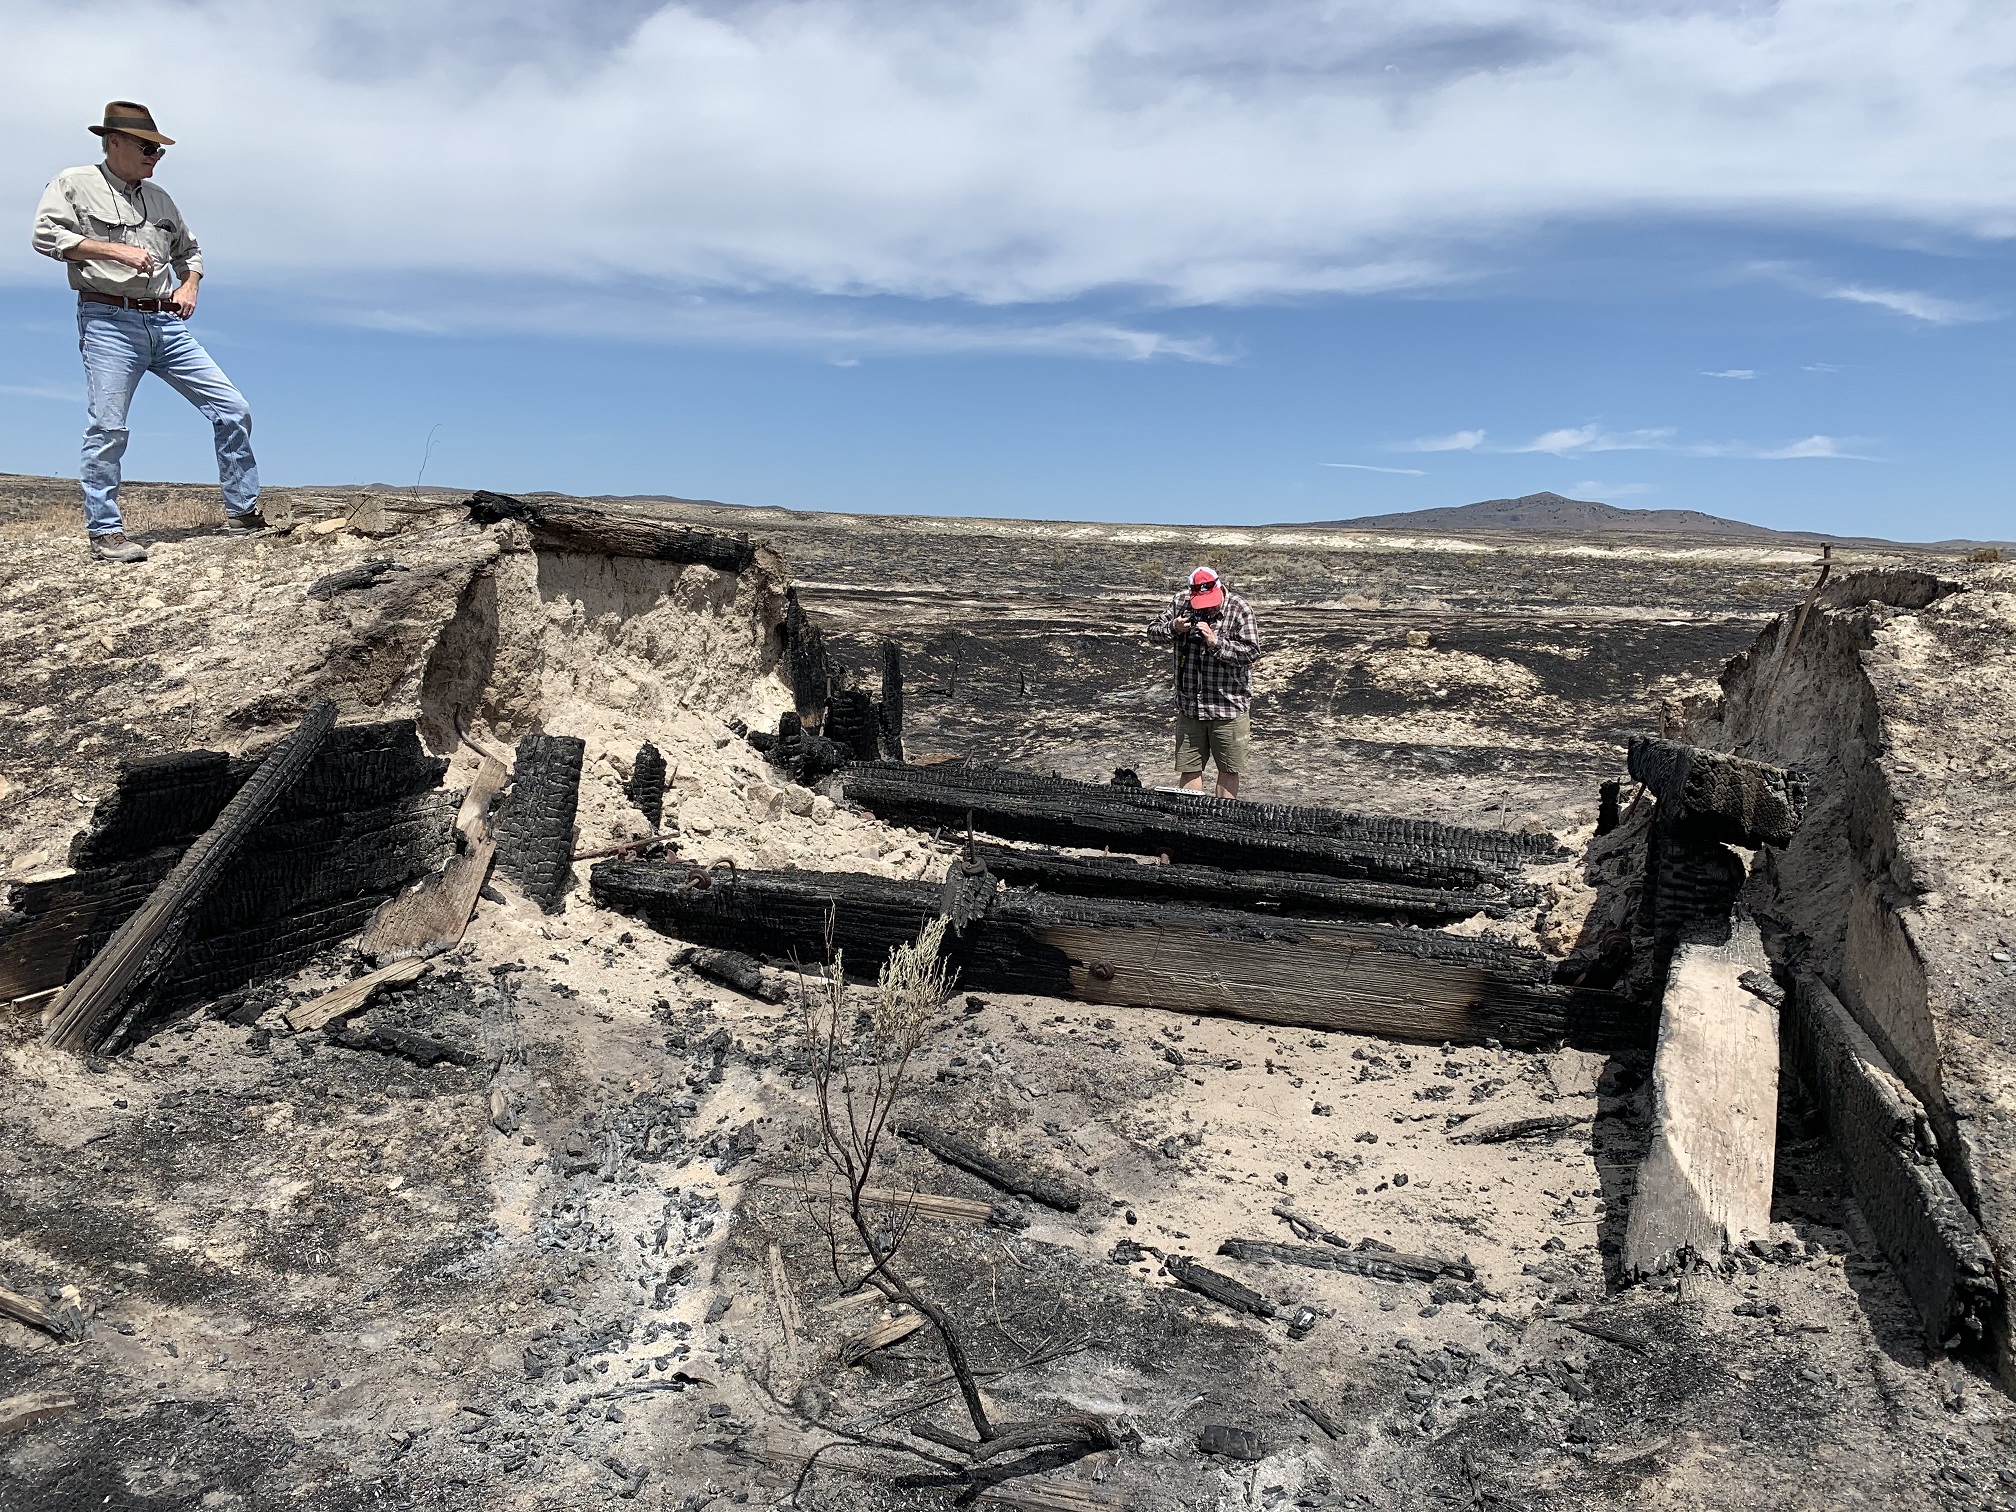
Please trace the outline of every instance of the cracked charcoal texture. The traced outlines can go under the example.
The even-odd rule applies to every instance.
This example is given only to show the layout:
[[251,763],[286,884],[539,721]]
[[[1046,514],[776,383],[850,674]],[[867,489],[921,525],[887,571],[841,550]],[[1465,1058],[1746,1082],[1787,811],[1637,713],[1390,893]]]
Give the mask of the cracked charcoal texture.
[[1632,778],[1645,784],[1659,800],[1662,822],[1670,828],[1684,822],[1702,839],[1754,847],[1766,843],[1782,846],[1789,842],[1800,821],[1800,802],[1795,779],[1785,770],[1724,753],[1703,750],[1662,739],[1638,736],[1629,743],[1628,758]]
[[973,826],[1003,839],[1167,854],[1177,862],[1310,873],[1416,885],[1463,888],[1504,881],[1533,861],[1559,853],[1553,836],[1474,829],[1421,820],[1355,814],[1322,808],[1199,798],[986,768],[881,765],[851,767],[842,777],[845,794],[886,821],[925,828]]
[[665,759],[655,744],[645,741],[633,761],[632,774],[625,786],[625,792],[631,803],[648,819],[655,830],[662,825],[667,769]]
[[845,751],[849,760],[866,763],[878,760],[880,735],[877,713],[870,695],[862,689],[846,689],[835,693],[829,703],[824,730],[825,736]]
[[[178,955],[154,985],[151,1012],[157,1015],[297,970],[322,951],[354,934],[385,899],[439,864],[449,851],[455,797],[437,789],[447,763],[424,754],[411,720],[333,728],[294,786],[254,829],[218,884],[190,916]],[[9,914],[0,915],[0,951],[15,972],[47,965],[59,981],[75,975],[141,904],[256,770],[259,760],[200,750],[129,763],[72,848],[72,873],[16,885]]]
[[576,737],[533,734],[518,744],[511,789],[500,804],[495,827],[498,868],[547,912],[559,912],[572,881],[571,863],[581,770],[586,744]]

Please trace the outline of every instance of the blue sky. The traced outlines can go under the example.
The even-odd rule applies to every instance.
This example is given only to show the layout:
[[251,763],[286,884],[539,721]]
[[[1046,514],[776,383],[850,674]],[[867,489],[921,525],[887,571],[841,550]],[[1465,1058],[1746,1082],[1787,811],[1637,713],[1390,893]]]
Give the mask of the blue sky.
[[[1217,523],[1307,521],[1551,489],[1623,504],[1696,508],[1791,528],[1914,539],[2014,537],[2007,446],[2016,189],[2016,13],[1962,2],[1669,6],[1569,0],[1429,0],[1405,7],[1271,0],[1237,8],[1140,0],[998,0],[923,10],[870,0],[688,5],[345,0],[312,9],[235,0],[63,5],[14,0],[17,45],[0,64],[0,169],[15,186],[24,235],[0,257],[0,471],[74,473],[82,391],[62,271],[24,250],[27,209],[52,171],[90,156],[82,126],[112,94],[145,98],[177,141],[160,174],[204,241],[209,269],[198,331],[252,400],[268,482],[413,481],[433,431],[426,481],[508,489],[668,493],[792,507]],[[174,395],[151,383],[136,406],[131,477],[211,476],[204,425]],[[168,26],[186,39],[171,70],[146,39]]]

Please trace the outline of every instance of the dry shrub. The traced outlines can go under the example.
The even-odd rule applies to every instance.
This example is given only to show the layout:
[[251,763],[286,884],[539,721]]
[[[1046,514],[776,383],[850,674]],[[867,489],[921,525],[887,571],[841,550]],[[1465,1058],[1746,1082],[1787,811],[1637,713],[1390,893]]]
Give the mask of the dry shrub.
[[1968,554],[1966,560],[1971,563],[1987,564],[2000,563],[2003,559],[2001,551],[1995,547],[1981,547]]

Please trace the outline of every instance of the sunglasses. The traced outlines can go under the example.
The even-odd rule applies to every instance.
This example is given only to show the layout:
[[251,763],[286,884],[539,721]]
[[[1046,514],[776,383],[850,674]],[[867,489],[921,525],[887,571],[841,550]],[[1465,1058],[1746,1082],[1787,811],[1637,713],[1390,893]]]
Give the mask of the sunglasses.
[[136,148],[145,159],[156,159],[167,150],[165,146],[121,133],[113,133]]

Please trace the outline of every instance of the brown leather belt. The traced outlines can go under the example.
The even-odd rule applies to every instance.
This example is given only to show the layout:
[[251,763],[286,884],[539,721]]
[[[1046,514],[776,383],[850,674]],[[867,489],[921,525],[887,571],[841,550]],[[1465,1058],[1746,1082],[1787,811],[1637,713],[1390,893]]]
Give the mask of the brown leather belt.
[[151,313],[175,313],[172,303],[165,299],[147,299],[116,296],[90,291],[79,291],[80,301],[104,304],[127,309]]

